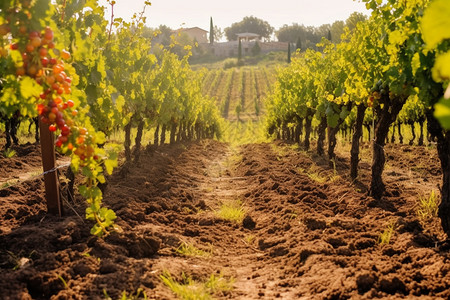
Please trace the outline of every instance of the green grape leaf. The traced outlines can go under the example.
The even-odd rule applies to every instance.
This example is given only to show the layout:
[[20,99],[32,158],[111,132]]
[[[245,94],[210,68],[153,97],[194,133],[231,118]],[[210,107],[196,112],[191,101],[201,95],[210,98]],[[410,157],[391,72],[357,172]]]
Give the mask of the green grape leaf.
[[412,60],[411,64],[412,68],[414,74],[417,73],[417,72],[421,65],[421,60],[420,53],[416,52],[413,57]]
[[80,196],[81,194],[84,198],[88,198],[88,190],[86,186],[85,185],[81,185],[80,187],[79,185],[79,190]]
[[119,112],[120,114],[123,110],[124,104],[125,106],[125,98],[121,95],[120,95],[116,98],[115,103],[118,113]]
[[339,115],[337,114],[332,114],[327,116],[327,121],[328,125],[332,128],[335,128],[338,124],[339,119]]
[[106,182],[105,176],[103,174],[99,174],[97,177],[98,182],[102,183],[102,184]]
[[104,133],[100,131],[98,131],[98,133],[97,131],[95,135],[96,141],[96,143],[101,145],[102,144],[106,143],[106,137],[105,133]]
[[433,48],[442,41],[446,39],[450,39],[450,17],[450,4],[448,0],[434,0],[429,6],[426,10],[422,20],[423,38],[426,43],[427,43],[428,47]]
[[91,73],[90,78],[90,82],[94,85],[98,85],[100,82],[102,78],[102,77],[101,73],[96,70],[92,70]]
[[435,106],[435,110],[434,115],[444,129],[449,130],[450,130],[450,99],[441,99]]
[[102,207],[99,212],[99,215],[102,220],[104,220],[103,223],[105,227],[109,227],[117,217],[114,211],[110,209],[103,207]]
[[113,159],[106,159],[104,162],[106,170],[108,174],[112,174],[113,169],[118,166],[118,164],[117,160]]
[[90,232],[91,234],[96,236],[101,237],[103,236],[103,229],[97,224],[96,224],[91,228]]
[[97,99],[97,87],[94,85],[88,85],[85,90],[87,97],[91,99]]
[[24,77],[20,82],[20,91],[22,96],[26,99],[32,98],[33,97],[37,97],[41,94],[43,90],[41,86],[37,84],[35,80],[29,77]]
[[83,167],[82,169],[82,173],[85,177],[89,178],[93,178],[94,177],[92,172],[90,168],[86,166],[87,167]]
[[442,80],[450,80],[450,51],[448,52],[440,55],[436,57],[435,65],[432,70],[432,75],[434,80],[438,82]]

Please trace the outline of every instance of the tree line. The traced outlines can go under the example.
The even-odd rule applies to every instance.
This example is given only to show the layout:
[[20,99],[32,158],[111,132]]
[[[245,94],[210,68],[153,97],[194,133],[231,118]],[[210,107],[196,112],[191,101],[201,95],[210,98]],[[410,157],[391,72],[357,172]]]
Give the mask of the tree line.
[[[365,20],[367,18],[363,13],[354,12],[344,21],[336,21],[330,24],[324,24],[318,27],[312,26],[307,26],[297,23],[290,25],[285,24],[277,30],[266,21],[253,16],[246,16],[241,21],[233,23],[228,27],[223,30],[213,23],[213,18],[210,19],[210,31],[209,41],[216,42],[220,40],[224,37],[229,41],[235,41],[237,38],[237,34],[248,32],[260,35],[263,40],[271,41],[274,34],[278,42],[296,43],[297,47],[304,50],[309,49],[317,50],[316,44],[320,42],[323,36],[329,39],[334,43],[339,43],[344,32],[344,28],[354,29],[359,21]],[[159,44],[165,47],[172,46],[174,39],[178,45],[170,50],[182,56],[186,54],[184,46],[190,46],[193,50],[194,54],[204,54],[197,41],[192,39],[186,33],[178,33],[173,29],[163,24],[156,28],[144,28],[143,33],[145,37],[151,38],[157,36],[153,40],[154,44]]]

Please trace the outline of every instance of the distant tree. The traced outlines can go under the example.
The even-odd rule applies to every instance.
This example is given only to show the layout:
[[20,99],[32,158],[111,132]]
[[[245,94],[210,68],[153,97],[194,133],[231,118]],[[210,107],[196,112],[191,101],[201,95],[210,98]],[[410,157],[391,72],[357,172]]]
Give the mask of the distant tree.
[[332,27],[328,24],[322,25],[319,27],[308,26],[308,27],[295,23],[291,25],[285,25],[279,29],[276,34],[278,41],[283,42],[288,42],[297,41],[297,45],[304,50],[308,49],[312,49],[317,50],[316,44],[320,42],[323,37],[328,37],[328,32]]
[[213,45],[214,43],[214,36],[215,38],[214,31],[213,20],[211,16],[210,19],[210,30],[209,34],[210,44]]
[[329,24],[324,24],[317,27],[316,27],[314,31],[316,38],[316,43],[319,43],[322,39],[324,37],[328,39],[329,39],[329,34],[331,27],[331,25]]
[[351,31],[355,28],[356,28],[357,23],[362,22],[360,21],[365,21],[367,20],[367,16],[361,13],[357,12],[353,12],[347,19],[345,22],[345,24]]
[[328,30],[327,38],[331,43],[332,39],[332,35],[330,30]]
[[224,34],[222,30],[216,25],[214,25],[214,30],[213,28],[214,34],[214,40],[217,41],[221,40]]
[[335,21],[331,26],[330,30],[332,35],[332,42],[335,43],[340,43],[341,41],[341,36],[344,32],[344,29],[345,25],[344,21]]
[[296,23],[295,23],[291,25],[283,25],[276,33],[277,40],[280,42],[285,42],[294,41],[297,39],[305,40],[306,36],[306,29],[304,25],[300,25]]
[[288,54],[287,61],[290,65],[291,61],[291,44],[289,41],[288,46]]
[[190,37],[187,33],[183,32],[178,32],[180,33],[174,33],[171,37],[171,43],[170,48],[173,53],[177,54],[180,58],[186,55],[191,51],[195,51],[196,47],[196,42],[192,39]]
[[305,37],[305,49],[309,49],[308,48],[316,50],[316,44],[320,42],[321,38],[320,28],[317,28],[313,26],[308,26],[307,28],[306,26]]
[[261,48],[258,42],[259,41],[256,41],[254,46],[252,47],[251,51],[254,56],[255,56],[261,53]]
[[247,32],[258,34],[262,37],[269,39],[275,29],[266,21],[257,18],[252,16],[248,17],[248,16],[241,21],[233,24],[229,27],[225,28],[225,35],[228,41],[236,40],[237,34]]
[[144,26],[142,29],[142,37],[144,37],[144,38],[152,40],[155,36],[156,29],[151,28]]
[[241,41],[239,38],[238,53],[238,62],[239,64],[242,60],[242,46]]
[[156,35],[155,42],[162,45],[166,47],[170,45],[171,43],[171,37],[173,33],[173,30],[169,27],[165,25],[160,25],[155,31]]
[[192,53],[195,55],[201,55],[205,54],[204,49],[202,46],[200,46],[196,38],[194,38],[193,41],[192,49]]
[[302,51],[301,50],[302,46],[301,38],[299,36],[296,43],[296,50]]

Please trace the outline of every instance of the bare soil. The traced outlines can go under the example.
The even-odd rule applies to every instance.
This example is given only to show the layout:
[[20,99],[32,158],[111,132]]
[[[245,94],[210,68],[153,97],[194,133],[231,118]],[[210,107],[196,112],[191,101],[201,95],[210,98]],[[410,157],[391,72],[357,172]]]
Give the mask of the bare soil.
[[[117,170],[110,178],[104,197],[105,204],[116,212],[124,233],[114,233],[104,239],[91,236],[89,232],[91,225],[83,219],[84,203],[80,198],[66,206],[66,217],[59,218],[46,215],[42,177],[22,180],[24,174],[40,170],[38,150],[20,152],[12,159],[0,157],[0,182],[20,178],[20,183],[0,190],[0,294],[2,299],[105,299],[104,290],[113,299],[119,299],[123,291],[130,293],[142,288],[150,299],[176,299],[175,295],[161,282],[159,275],[166,270],[179,280],[183,273],[197,280],[206,280],[212,273],[235,279],[232,291],[215,293],[217,299],[415,299],[450,299],[450,256],[447,245],[438,241],[445,239],[437,219],[422,223],[416,216],[417,199],[438,189],[441,174],[436,150],[418,146],[390,145],[386,147],[387,162],[384,178],[387,185],[387,196],[378,202],[366,195],[370,177],[370,148],[364,145],[359,181],[350,182],[348,152],[341,149],[334,166],[330,167],[326,159],[284,143],[254,144],[234,148],[216,141],[204,141],[200,143],[169,145],[157,148],[148,147],[128,174]],[[238,223],[221,219],[216,214],[222,203],[240,201],[245,211],[245,219]],[[206,257],[186,257],[174,251],[183,241],[213,254]],[[388,244],[379,244],[380,234],[393,224],[394,231]]]

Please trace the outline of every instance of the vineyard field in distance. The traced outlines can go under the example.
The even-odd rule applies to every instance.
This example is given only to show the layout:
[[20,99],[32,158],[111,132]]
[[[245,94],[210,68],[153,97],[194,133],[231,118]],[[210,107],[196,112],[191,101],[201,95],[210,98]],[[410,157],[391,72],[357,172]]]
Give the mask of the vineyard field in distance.
[[227,69],[212,69],[206,72],[203,82],[202,93],[206,96],[212,97],[218,106],[223,117],[230,121],[234,121],[238,120],[243,121],[256,120],[265,114],[265,109],[264,104],[265,98],[275,80],[276,71],[275,67],[268,67],[248,66],[246,67]]

